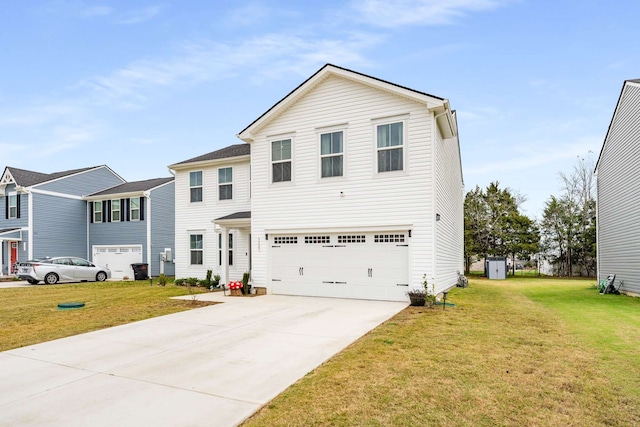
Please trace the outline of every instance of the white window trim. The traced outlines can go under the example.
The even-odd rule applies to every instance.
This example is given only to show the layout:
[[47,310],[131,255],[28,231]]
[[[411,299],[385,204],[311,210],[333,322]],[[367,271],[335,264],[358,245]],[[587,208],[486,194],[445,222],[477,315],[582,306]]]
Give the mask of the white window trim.
[[[205,262],[205,233],[200,231],[190,231],[188,234],[188,242],[189,250],[188,255],[189,261],[188,265],[195,267],[200,267],[204,266]],[[202,249],[195,249],[191,248],[191,237],[196,235],[200,235],[202,242]],[[193,251],[200,251],[202,254],[202,264],[193,264],[191,255]]]
[[[270,185],[290,185],[294,183],[295,179],[295,139],[293,135],[289,134],[282,135],[277,135],[269,137],[268,138],[269,173]],[[291,181],[283,181],[273,182],[273,166],[274,162],[272,157],[272,143],[279,141],[287,140],[287,139],[291,141],[291,159],[289,160],[291,163]],[[286,162],[284,161],[276,161],[279,162]]]
[[[226,167],[220,167],[217,169],[218,177],[217,175],[218,185],[218,193],[217,197],[219,202],[229,202],[234,200],[234,178],[235,172],[233,167],[232,166],[228,166]],[[231,185],[231,198],[227,199],[220,199],[220,187],[224,185]],[[220,170],[222,170],[223,169],[231,169],[231,182],[228,182],[222,183],[219,181],[220,177]]]
[[[189,203],[200,203],[204,202],[204,171],[202,170],[197,170],[195,171],[189,171],[188,175],[189,199]],[[200,172],[201,176],[201,184],[198,186],[192,186],[191,183],[191,174],[194,173],[198,173],[196,172]],[[195,188],[200,188],[201,190],[201,200],[199,201],[192,201],[191,198],[191,190]]]
[[[122,204],[120,199],[112,199],[111,202],[111,213],[110,218],[111,216],[111,222],[121,222],[122,220],[122,208],[121,204]],[[114,218],[114,212],[118,212],[118,217],[119,217],[116,221]],[[117,202],[118,206],[118,210],[114,209],[114,202]]]
[[[136,197],[131,197],[129,202],[130,210],[129,215],[130,221],[140,221],[140,211],[141,213],[140,204],[140,198]],[[133,204],[133,200],[137,200],[138,205],[137,209],[134,209]],[[133,214],[134,211],[138,210],[138,218],[134,219]]]
[[[92,204],[93,210],[92,208],[93,222],[96,223],[102,223],[104,219],[103,205],[102,201],[94,201]],[[96,210],[96,206],[99,206],[100,220],[101,221],[96,221],[96,215],[97,211]]]
[[[408,130],[409,114],[405,114],[401,115],[374,119],[371,120],[372,125],[373,155],[373,175],[377,177],[381,177],[407,173],[409,168],[408,159]],[[388,124],[399,123],[403,123],[403,133],[402,131],[403,142],[402,146],[397,146],[386,148],[387,150],[402,147],[403,151],[403,169],[401,170],[378,172],[378,152],[380,149],[378,148],[377,131],[378,126]]]
[[[11,192],[7,194],[9,198],[8,201],[9,205],[8,208],[9,212],[8,219],[17,219],[18,205],[18,193],[16,192]],[[14,202],[15,202],[13,206],[11,205],[11,201],[13,197]],[[12,208],[14,213],[12,216]]]
[[[346,123],[341,125],[331,126],[319,128],[316,128],[318,147],[318,174],[317,172],[318,181],[324,181],[328,180],[332,181],[346,179],[347,175],[347,127]],[[337,156],[334,154],[322,155],[321,138],[322,134],[335,133],[336,132],[342,132],[343,137],[342,152],[343,165],[342,163],[343,172],[341,176],[322,177],[322,158]]]

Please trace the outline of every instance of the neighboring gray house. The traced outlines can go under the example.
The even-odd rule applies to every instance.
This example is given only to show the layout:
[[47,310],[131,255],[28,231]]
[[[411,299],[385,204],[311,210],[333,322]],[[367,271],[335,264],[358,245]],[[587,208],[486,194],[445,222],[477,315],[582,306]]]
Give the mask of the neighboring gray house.
[[47,174],[10,167],[6,167],[0,181],[0,276],[12,274],[12,267],[18,262],[30,259],[67,255],[81,257],[111,268],[113,278],[134,277],[130,264],[135,263],[149,263],[149,275],[156,276],[163,272],[168,275],[174,275],[173,253],[175,236],[174,177],[152,179],[128,183],[108,167],[103,165],[99,166]]
[[596,166],[597,184],[597,223],[598,279],[602,280],[611,274],[616,274],[616,283],[623,282],[621,291],[630,294],[640,295],[640,214],[640,136],[640,79],[625,81],[616,107]]
[[149,263],[149,274],[156,277],[160,274],[173,275],[175,270],[173,262],[175,235],[175,185],[173,176],[126,183],[88,195],[84,198],[88,203],[88,246],[91,252],[93,262],[110,268],[113,278],[120,279],[127,277],[133,279],[134,274],[130,264],[137,263]]
[[126,182],[122,178],[105,165],[47,174],[10,167],[6,167],[0,179],[0,244],[1,248],[0,265],[0,275],[8,275],[16,262],[49,256],[67,255],[88,258],[86,216],[86,202],[82,196]]

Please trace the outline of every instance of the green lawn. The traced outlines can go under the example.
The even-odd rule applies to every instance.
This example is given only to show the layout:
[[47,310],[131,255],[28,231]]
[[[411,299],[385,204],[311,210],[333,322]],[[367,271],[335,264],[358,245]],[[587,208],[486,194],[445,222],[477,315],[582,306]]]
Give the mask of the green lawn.
[[246,426],[355,426],[418,426],[429,425],[462,426],[569,426],[640,426],[640,298],[598,294],[594,280],[567,280],[518,277],[500,281],[472,278],[468,289],[453,289],[448,298],[457,307],[431,310],[409,307],[297,382],[248,421]]
[[[15,348],[144,319],[177,312],[200,306],[204,303],[191,300],[173,300],[169,297],[189,294],[189,289],[172,285],[151,287],[147,281],[88,283],[50,286],[40,285],[23,288],[0,288],[0,351]],[[58,302],[85,302],[85,308],[73,310],[57,310]],[[203,292],[202,288],[190,288],[194,292]]]

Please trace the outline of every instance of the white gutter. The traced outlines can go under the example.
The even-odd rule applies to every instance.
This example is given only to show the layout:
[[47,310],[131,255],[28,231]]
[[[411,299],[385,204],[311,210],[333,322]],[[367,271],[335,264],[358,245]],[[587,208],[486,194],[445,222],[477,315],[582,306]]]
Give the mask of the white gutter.
[[143,195],[147,201],[146,205],[147,237],[147,254],[148,274],[151,278],[151,269],[152,257],[151,252],[152,248],[151,239],[151,200],[149,191],[144,191]]

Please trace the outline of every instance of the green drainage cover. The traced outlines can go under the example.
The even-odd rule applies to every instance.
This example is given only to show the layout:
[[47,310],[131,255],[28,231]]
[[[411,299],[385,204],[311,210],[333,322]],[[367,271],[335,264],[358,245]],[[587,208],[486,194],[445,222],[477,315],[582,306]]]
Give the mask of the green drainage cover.
[[85,305],[85,303],[79,302],[66,302],[64,303],[59,303],[58,305],[58,309],[61,310],[68,310],[72,309],[83,308]]

